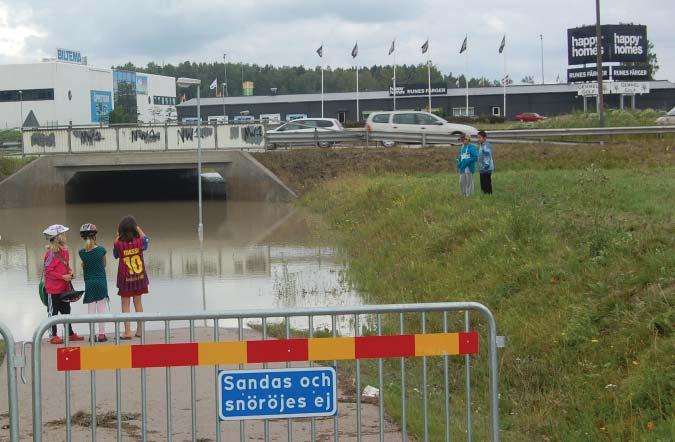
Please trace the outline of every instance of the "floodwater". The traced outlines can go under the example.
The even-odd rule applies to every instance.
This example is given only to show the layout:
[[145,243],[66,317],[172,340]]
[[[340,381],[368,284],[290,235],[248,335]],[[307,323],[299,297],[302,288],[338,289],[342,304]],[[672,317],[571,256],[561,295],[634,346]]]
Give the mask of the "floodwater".
[[[324,239],[318,219],[288,204],[209,201],[204,202],[204,261],[205,291],[203,295],[199,265],[199,243],[197,233],[197,202],[153,202],[63,205],[47,208],[14,209],[0,210],[0,321],[8,325],[17,340],[29,340],[37,325],[47,317],[46,309],[40,302],[37,291],[46,243],[41,232],[47,225],[59,223],[72,228],[67,237],[75,276],[74,287],[84,289],[79,258],[76,252],[83,246],[78,231],[81,224],[88,222],[96,224],[99,230],[98,243],[108,250],[107,273],[111,312],[120,312],[120,302],[115,285],[117,265],[111,251],[117,224],[122,217],[129,214],[133,215],[151,240],[145,259],[150,283],[150,294],[143,296],[144,311],[158,313],[177,313],[255,308],[350,306],[361,304],[361,298],[344,279],[344,266],[336,255],[335,247]],[[86,313],[86,307],[81,301],[73,304],[73,313]],[[75,331],[85,334],[87,326],[79,325]],[[222,321],[221,326],[236,326],[236,322]],[[338,323],[339,328],[349,327],[349,323]],[[147,328],[164,327],[156,324]]]

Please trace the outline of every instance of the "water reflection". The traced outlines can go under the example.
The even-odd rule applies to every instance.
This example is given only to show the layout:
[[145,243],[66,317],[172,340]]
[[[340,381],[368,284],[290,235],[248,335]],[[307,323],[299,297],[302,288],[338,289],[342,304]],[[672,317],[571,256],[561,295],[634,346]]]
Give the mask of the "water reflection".
[[[199,244],[197,238],[197,211],[194,202],[173,202],[169,203],[96,204],[68,205],[48,208],[0,210],[0,294],[3,304],[0,319],[10,326],[17,339],[28,339],[38,323],[46,318],[46,312],[37,295],[45,244],[41,232],[48,224],[63,223],[71,228],[68,237],[72,265],[76,275],[75,287],[83,287],[77,250],[82,246],[77,230],[85,222],[94,222],[99,228],[99,241],[109,252],[107,270],[112,312],[120,312],[120,307],[115,286],[117,264],[110,252],[118,221],[124,215],[133,214],[152,240],[145,259],[150,282],[150,294],[143,300],[147,312],[176,313],[203,310],[222,311],[237,308],[337,306],[361,304],[359,296],[346,281],[332,245],[325,240],[315,218],[287,204],[219,202],[207,202],[204,208],[205,235],[204,248],[204,270],[206,282],[206,297],[202,300],[199,267]],[[86,313],[86,306],[78,302],[73,307],[73,313]],[[306,326],[306,320],[295,320],[293,326]]]

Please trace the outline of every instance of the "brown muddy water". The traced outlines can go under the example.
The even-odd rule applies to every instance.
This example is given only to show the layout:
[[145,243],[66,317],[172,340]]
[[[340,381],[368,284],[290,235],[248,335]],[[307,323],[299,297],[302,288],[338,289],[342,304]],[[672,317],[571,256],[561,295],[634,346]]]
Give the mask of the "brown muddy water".
[[[122,216],[132,214],[151,240],[145,259],[150,281],[150,293],[143,297],[144,311],[158,313],[177,313],[255,308],[348,306],[362,304],[359,295],[346,281],[344,265],[337,255],[335,247],[322,232],[323,228],[317,218],[288,204],[206,201],[204,208],[204,256],[205,296],[202,296],[197,229],[197,202],[158,202],[62,205],[46,208],[14,209],[0,210],[0,321],[8,325],[17,340],[29,340],[37,325],[47,317],[46,309],[41,303],[37,294],[46,242],[41,232],[50,224],[61,223],[71,228],[67,235],[72,265],[76,275],[75,288],[84,288],[79,259],[77,252],[83,245],[78,233],[80,225],[88,221],[96,224],[99,230],[98,243],[108,250],[107,273],[111,312],[120,312],[120,302],[115,285],[117,265],[111,251],[117,224]],[[86,313],[86,306],[80,302],[73,304],[73,314]],[[85,333],[87,326],[76,326],[76,332]],[[223,321],[220,326],[235,326],[236,322]],[[349,329],[349,323],[338,324],[341,329]],[[307,326],[300,321],[294,327]],[[324,326],[315,320],[315,327]]]

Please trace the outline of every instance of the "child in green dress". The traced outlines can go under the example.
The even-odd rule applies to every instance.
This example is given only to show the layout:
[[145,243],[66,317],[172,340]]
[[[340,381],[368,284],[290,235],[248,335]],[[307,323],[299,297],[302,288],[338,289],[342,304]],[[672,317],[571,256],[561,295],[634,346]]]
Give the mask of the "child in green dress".
[[[87,305],[89,314],[101,313],[105,313],[108,299],[107,281],[105,269],[106,263],[106,249],[96,244],[97,227],[93,224],[88,223],[81,225],[80,234],[85,243],[84,248],[78,251],[81,259],[85,286],[85,293],[83,303]],[[103,342],[107,341],[107,337],[105,333],[105,326],[102,322],[98,324],[99,333],[95,338],[95,342]]]

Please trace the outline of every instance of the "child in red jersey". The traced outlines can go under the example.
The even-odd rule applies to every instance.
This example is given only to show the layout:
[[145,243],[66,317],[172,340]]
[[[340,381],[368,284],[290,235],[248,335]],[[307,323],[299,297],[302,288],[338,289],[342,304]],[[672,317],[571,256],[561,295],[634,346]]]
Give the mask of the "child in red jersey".
[[[143,312],[141,296],[148,293],[149,283],[144,263],[143,252],[148,249],[149,240],[132,216],[125,216],[118,225],[118,235],[113,247],[113,257],[119,259],[117,279],[118,294],[121,298],[123,314],[130,312],[130,303],[132,298],[136,313]],[[119,339],[131,339],[130,321],[124,323],[124,332]],[[141,323],[139,321],[135,337],[141,337]]]

